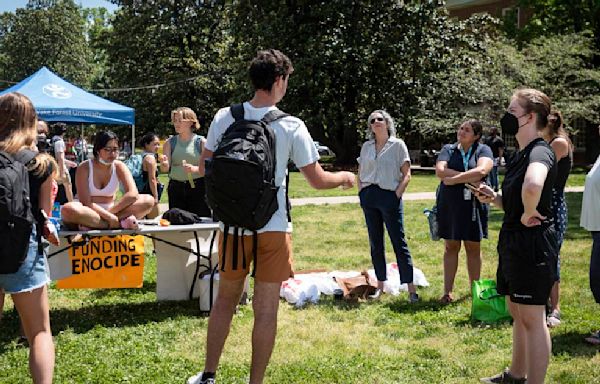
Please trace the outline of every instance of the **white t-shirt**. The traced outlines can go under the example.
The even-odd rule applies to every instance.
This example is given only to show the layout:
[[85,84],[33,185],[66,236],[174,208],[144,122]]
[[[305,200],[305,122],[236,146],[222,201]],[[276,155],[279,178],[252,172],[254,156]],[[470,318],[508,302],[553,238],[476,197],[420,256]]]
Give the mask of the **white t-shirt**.
[[600,156],[598,156],[597,160],[592,168],[586,176],[584,191],[582,201],[580,220],[580,226],[589,231],[600,231]]
[[[276,141],[276,146],[275,150],[276,158],[275,183],[280,187],[277,197],[278,203],[278,208],[266,226],[256,232],[260,233],[269,231],[276,232],[292,232],[292,224],[288,223],[287,216],[285,186],[288,161],[292,160],[298,169],[319,161],[319,154],[303,121],[293,116],[288,116],[269,124],[275,133]],[[227,129],[234,121],[230,108],[226,107],[219,110],[216,114],[209,128],[205,148],[210,151],[215,151],[222,136]],[[246,102],[243,103],[244,111],[244,118],[248,120],[260,120],[267,112],[278,109],[274,106],[255,108]]]
[[[64,141],[61,137],[55,136],[52,140],[54,143],[54,148],[55,158],[57,159],[59,153],[63,153],[63,159],[65,159],[64,154],[66,150],[66,146]],[[66,164],[67,163],[63,161],[63,167],[66,172],[68,172],[68,168]]]

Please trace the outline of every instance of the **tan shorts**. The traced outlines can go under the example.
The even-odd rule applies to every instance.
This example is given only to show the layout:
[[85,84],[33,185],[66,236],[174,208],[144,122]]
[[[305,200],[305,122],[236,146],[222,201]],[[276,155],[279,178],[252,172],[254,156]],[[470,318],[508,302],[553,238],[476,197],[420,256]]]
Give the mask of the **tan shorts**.
[[[258,234],[257,249],[257,260],[255,280],[265,282],[281,282],[286,280],[294,275],[293,268],[293,257],[291,237],[291,233],[281,232],[265,232]],[[220,278],[228,280],[237,280],[244,279],[252,267],[253,255],[253,236],[238,236],[237,262],[237,269],[233,270],[233,250],[234,246],[233,242],[234,236],[230,234],[227,235],[225,261],[223,258],[223,232],[220,231],[218,244],[219,258],[219,268]],[[241,259],[245,257],[246,261],[245,269]],[[225,267],[223,272],[222,266]]]

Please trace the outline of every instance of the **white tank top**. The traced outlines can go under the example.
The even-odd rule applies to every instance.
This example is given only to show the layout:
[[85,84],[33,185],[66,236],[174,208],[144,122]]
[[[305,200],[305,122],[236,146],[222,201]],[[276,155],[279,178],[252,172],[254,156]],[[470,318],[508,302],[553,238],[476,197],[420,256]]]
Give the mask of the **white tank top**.
[[119,186],[119,183],[116,170],[114,163],[111,166],[111,177],[108,184],[102,189],[96,188],[94,184],[93,173],[93,161],[89,159],[89,176],[88,180],[89,188],[89,192],[91,197],[96,197],[100,196],[109,197],[114,197],[115,194]]

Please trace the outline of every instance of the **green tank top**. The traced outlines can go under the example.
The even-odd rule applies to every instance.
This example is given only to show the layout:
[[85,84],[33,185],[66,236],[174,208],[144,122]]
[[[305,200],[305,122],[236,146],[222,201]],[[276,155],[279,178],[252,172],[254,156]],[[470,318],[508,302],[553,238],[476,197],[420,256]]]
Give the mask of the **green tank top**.
[[[199,162],[200,153],[195,142],[197,135],[195,135],[188,141],[184,141],[177,137],[175,146],[172,150],[170,171],[169,174],[169,178],[178,181],[187,181],[188,177],[182,165],[183,160],[192,165],[197,166]],[[199,174],[196,173],[192,174],[194,179],[200,178]]]

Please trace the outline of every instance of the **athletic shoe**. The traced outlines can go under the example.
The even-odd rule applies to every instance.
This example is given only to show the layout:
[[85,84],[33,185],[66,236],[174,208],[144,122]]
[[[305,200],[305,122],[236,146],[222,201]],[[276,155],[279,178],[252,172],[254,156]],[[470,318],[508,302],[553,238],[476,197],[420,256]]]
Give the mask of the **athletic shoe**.
[[416,303],[420,301],[419,295],[415,292],[411,292],[413,293],[409,293],[409,302],[412,303]]
[[551,328],[555,327],[561,324],[561,316],[560,311],[556,310],[553,310],[547,317],[547,326]]
[[202,378],[203,372],[199,372],[199,373],[191,377],[187,380],[187,384],[215,384],[216,380],[214,378],[210,378],[205,380],[202,380]]
[[510,373],[508,369],[506,369],[501,373],[495,376],[479,379],[483,383],[492,384],[496,383],[505,384],[526,384],[527,382],[526,378],[514,378]]

